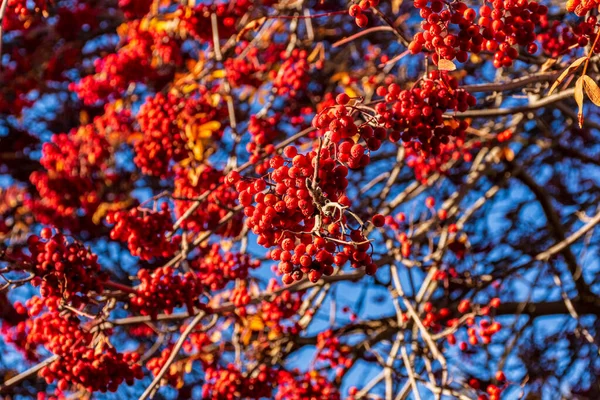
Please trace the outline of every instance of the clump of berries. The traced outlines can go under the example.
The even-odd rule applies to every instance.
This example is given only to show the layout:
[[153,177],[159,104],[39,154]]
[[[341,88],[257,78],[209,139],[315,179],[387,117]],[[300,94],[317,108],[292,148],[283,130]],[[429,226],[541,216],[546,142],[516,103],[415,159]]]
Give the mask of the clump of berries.
[[355,18],[356,25],[362,28],[366,27],[368,23],[368,16],[363,13],[373,7],[378,7],[380,0],[360,0],[357,4],[353,4],[349,9],[349,15]]
[[142,268],[137,275],[141,283],[135,288],[135,292],[130,300],[130,304],[143,315],[149,315],[155,318],[159,312],[163,311],[167,314],[172,313],[174,308],[183,306],[185,305],[191,315],[194,311],[194,306],[198,306],[198,299],[203,290],[201,283],[192,272],[187,272],[183,274],[175,272],[172,267],[166,267],[159,268],[152,272]]
[[449,110],[463,112],[477,103],[474,96],[462,89],[458,88],[458,81],[443,71],[432,71],[427,79],[420,80],[413,88],[402,90],[399,85],[392,83],[386,87],[382,86],[377,89],[377,94],[384,97],[385,102],[381,102],[375,106],[379,123],[391,130],[390,137],[391,142],[403,141],[406,146],[427,153],[440,154],[441,146],[449,143],[452,138],[463,138],[469,123],[444,114]]
[[59,233],[53,234],[49,228],[44,228],[39,236],[33,235],[28,238],[28,246],[31,256],[24,259],[25,268],[29,265],[35,277],[32,283],[40,286],[40,292],[43,297],[57,296],[68,299],[76,304],[85,300],[84,296],[91,292],[102,293],[104,283],[107,279],[106,275],[100,271],[101,267],[98,262],[98,257],[78,242],[69,242],[66,237]]
[[311,281],[316,282],[323,274],[330,275],[334,272],[333,264],[340,266],[350,259],[354,268],[365,266],[368,273],[375,273],[376,267],[368,253],[370,246],[360,229],[347,228],[348,221],[344,209],[351,204],[345,194],[348,168],[339,164],[333,157],[331,149],[335,148],[335,144],[329,143],[319,150],[314,150],[305,155],[299,154],[296,147],[290,146],[284,149],[284,156],[276,155],[270,161],[271,172],[266,177],[251,181],[243,179],[238,172],[232,172],[227,178],[228,183],[235,186],[239,193],[239,201],[247,218],[246,224],[258,236],[257,243],[267,248],[277,246],[269,254],[272,259],[279,262],[278,270],[286,284],[299,280],[307,273]]
[[106,219],[108,224],[115,224],[110,234],[111,239],[127,243],[129,251],[133,256],[137,256],[144,260],[149,260],[156,257],[168,257],[174,254],[178,247],[181,241],[181,237],[177,235],[170,238],[166,235],[172,226],[172,220],[167,203],[161,203],[161,211],[155,211],[144,209],[134,208],[130,210],[123,210],[110,213]]
[[415,55],[424,49],[433,53],[432,60],[437,64],[440,59],[452,60],[456,59],[460,62],[467,61],[469,52],[477,54],[483,51],[495,53],[493,63],[496,68],[509,67],[518,56],[518,50],[515,46],[523,46],[531,55],[537,51],[535,30],[548,10],[546,6],[540,5],[536,1],[520,0],[495,0],[480,7],[478,20],[476,11],[461,1],[452,2],[447,4],[440,0],[416,0],[413,5],[420,10],[420,15],[424,20],[421,24],[423,31],[416,34],[408,49]]

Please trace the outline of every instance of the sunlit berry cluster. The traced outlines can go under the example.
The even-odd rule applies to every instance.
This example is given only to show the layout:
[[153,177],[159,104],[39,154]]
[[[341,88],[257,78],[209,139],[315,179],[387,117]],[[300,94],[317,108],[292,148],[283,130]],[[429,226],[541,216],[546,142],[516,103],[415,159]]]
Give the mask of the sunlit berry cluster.
[[349,15],[355,18],[356,25],[362,28],[366,27],[368,23],[368,16],[364,13],[372,7],[378,7],[380,0],[361,0],[356,4],[351,5],[349,9]]
[[[333,158],[329,148],[322,148],[317,158],[318,150],[314,150],[305,155],[298,153],[296,147],[290,146],[284,150],[284,156],[274,156],[270,161],[271,171],[267,178],[262,178],[251,181],[244,179],[236,172],[230,174],[227,178],[228,183],[234,185],[239,192],[239,201],[247,218],[246,224],[258,236],[257,243],[267,248],[278,246],[269,253],[272,260],[279,261],[278,272],[283,275],[283,281],[288,284],[303,277],[306,272],[310,280],[316,282],[323,274],[330,275],[334,272],[333,265],[342,265],[351,258],[353,268],[365,266],[370,274],[377,270],[368,252],[370,246],[359,228],[347,228],[348,221],[343,209],[350,204],[345,194],[348,169]],[[318,185],[314,185],[313,177],[318,179]],[[318,169],[315,175],[318,160]]]
[[476,103],[476,99],[469,93],[459,88],[457,80],[449,76],[444,72],[434,71],[429,74],[429,79],[423,79],[410,89],[403,89],[395,83],[377,88],[377,93],[384,98],[385,102],[378,103],[375,108],[378,114],[379,123],[391,130],[390,139],[395,142],[402,140],[407,147],[412,147],[416,150],[436,154],[440,152],[440,146],[449,143],[452,138],[463,138],[469,123],[444,113],[448,111],[465,111]]
[[156,319],[157,314],[161,312],[168,314],[172,313],[175,308],[185,306],[191,314],[194,313],[194,307],[199,304],[199,297],[202,293],[203,287],[192,272],[181,273],[177,272],[171,267],[161,267],[151,272],[146,269],[142,269],[136,274],[141,283],[135,287],[133,295],[129,300],[132,307],[142,315],[149,315]]
[[117,53],[112,53],[102,58],[97,59],[94,64],[95,74],[83,78],[78,82],[70,85],[70,90],[74,91],[87,104],[95,104],[101,101],[118,98],[127,90],[132,83],[142,82],[146,83],[160,78],[171,73],[169,65],[176,66],[183,62],[179,42],[164,32],[146,29],[139,20],[128,23],[119,33],[125,38],[125,45],[118,49]]
[[76,305],[85,300],[90,292],[103,293],[103,284],[107,277],[101,272],[101,268],[98,262],[98,257],[80,243],[75,241],[69,241],[66,237],[59,233],[53,235],[49,228],[45,228],[42,232],[41,237],[33,235],[28,238],[28,249],[31,255],[24,258],[23,265],[25,269],[31,269],[35,276],[33,284],[40,287],[40,292],[43,297],[57,296],[68,299]]
[[200,205],[195,212],[183,221],[182,227],[193,232],[203,232],[207,230],[214,230],[220,235],[226,237],[236,236],[241,230],[243,226],[240,213],[235,214],[227,222],[220,224],[221,220],[229,214],[230,210],[234,208],[238,195],[234,188],[223,184],[225,179],[222,171],[207,165],[202,165],[193,170],[176,169],[175,185],[173,193],[175,218],[179,219],[199,200]]
[[139,353],[120,353],[105,340],[95,341],[94,335],[81,328],[79,319],[72,314],[58,311],[60,297],[49,297],[43,298],[35,297],[28,300],[27,305],[31,319],[21,322],[14,328],[14,332],[19,332],[26,337],[25,342],[29,349],[34,349],[38,346],[42,346],[55,355],[60,356],[57,360],[42,368],[39,374],[48,383],[56,382],[58,391],[65,391],[72,385],[80,385],[90,391],[115,391],[122,383],[133,384],[135,380],[143,378],[143,372],[140,365],[136,364],[139,359]]
[[300,373],[296,371],[289,372],[287,371],[280,371],[278,375],[278,389],[274,400],[302,400],[306,399],[323,400],[340,400],[341,396],[336,386],[325,377],[316,371],[312,371],[304,373]]
[[166,95],[159,93],[153,97],[149,97],[142,106],[137,116],[137,122],[143,134],[142,139],[135,144],[136,155],[133,162],[146,174],[164,178],[172,173],[171,168],[173,162],[177,163],[190,158],[197,161],[202,161],[204,157],[204,145],[210,140],[216,140],[222,135],[220,124],[215,125],[215,120],[219,120],[223,111],[216,107],[206,89],[200,88],[197,93],[185,97],[178,93],[171,92]]
[[[594,40],[597,21],[597,16],[591,15],[585,21],[581,21],[576,24],[570,24],[559,21],[545,22],[545,26],[542,32],[538,34],[537,39],[541,43],[543,51],[550,56],[555,58],[567,53],[574,48],[584,47]],[[593,50],[596,53],[600,53],[600,43],[597,43]]]
[[181,236],[176,235],[171,238],[166,235],[172,228],[172,218],[167,203],[162,203],[160,211],[136,208],[109,213],[106,219],[108,224],[114,224],[110,234],[111,239],[127,243],[128,248],[131,254],[139,257],[143,260],[172,256],[177,249],[181,241]]
[[435,64],[441,59],[452,60],[456,58],[459,62],[467,62],[469,52],[476,54],[485,51],[494,52],[494,67],[510,67],[518,56],[517,45],[523,47],[533,55],[537,50],[535,29],[548,11],[546,6],[541,5],[534,1],[522,0],[497,0],[481,6],[479,10],[479,19],[477,11],[461,1],[446,4],[440,0],[416,0],[413,5],[420,10],[420,15],[424,20],[421,24],[423,31],[416,34],[409,48],[413,55],[424,50],[434,53],[432,58]]
[[220,244],[214,244],[201,248],[200,255],[191,262],[190,266],[201,283],[212,291],[223,289],[229,283],[239,279],[244,280],[248,277],[251,270],[260,267],[260,262],[252,259],[249,255],[237,253],[232,251],[223,252]]
[[225,367],[210,367],[206,369],[205,382],[202,388],[202,398],[209,400],[219,400],[252,399],[270,398],[275,380],[276,373],[266,365],[262,364],[252,373],[242,373],[235,364],[229,364]]

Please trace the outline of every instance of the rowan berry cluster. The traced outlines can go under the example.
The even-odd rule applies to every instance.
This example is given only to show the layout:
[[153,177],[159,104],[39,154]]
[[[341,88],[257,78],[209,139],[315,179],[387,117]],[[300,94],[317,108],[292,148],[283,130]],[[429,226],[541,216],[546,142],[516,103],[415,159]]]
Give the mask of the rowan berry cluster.
[[30,176],[30,181],[36,188],[40,196],[40,200],[33,200],[32,209],[42,223],[58,223],[57,218],[64,221],[58,225],[74,228],[74,220],[79,210],[92,217],[101,201],[101,188],[107,179],[112,179],[107,173],[109,169],[110,145],[102,135],[97,133],[91,126],[66,134],[53,135],[50,143],[43,144],[40,162],[46,171],[35,171]]
[[223,134],[219,124],[215,130],[214,123],[207,126],[203,125],[220,119],[223,111],[215,107],[210,95],[206,89],[201,87],[195,94],[185,97],[178,93],[171,92],[166,95],[159,93],[153,97],[149,97],[142,106],[136,118],[143,135],[142,139],[135,144],[136,155],[134,161],[144,174],[165,178],[171,174],[172,162],[180,162],[189,158],[199,161],[203,161],[204,153],[203,144],[205,140],[218,139]]
[[49,228],[43,228],[41,237],[33,235],[28,238],[28,249],[31,254],[23,260],[25,268],[30,269],[34,273],[35,277],[32,283],[36,286],[40,286],[40,292],[43,297],[52,297],[56,296],[67,299],[76,306],[81,302],[86,302],[86,296],[91,292],[102,293],[104,283],[107,279],[98,262],[98,257],[78,242],[69,242],[66,237],[59,233],[53,234]]
[[571,12],[573,12],[578,16],[583,16],[587,14],[591,10],[600,6],[600,0],[568,0],[566,5],[566,9]]
[[149,315],[155,319],[158,313],[163,312],[170,315],[176,307],[186,306],[190,314],[194,314],[194,307],[199,305],[199,297],[202,293],[203,289],[201,282],[194,276],[193,272],[187,272],[183,274],[175,271],[172,267],[162,267],[150,272],[146,269],[142,269],[136,274],[141,283],[134,288],[135,292],[129,300],[132,307],[143,315]]
[[274,92],[279,96],[286,96],[290,98],[296,97],[299,91],[306,88],[310,79],[309,71],[310,65],[307,60],[308,54],[305,50],[294,49],[289,55],[284,51],[281,52],[280,59],[282,63],[279,69],[269,71],[269,76],[273,83]]
[[154,258],[164,258],[172,256],[177,249],[181,241],[181,236],[176,235],[171,238],[166,235],[171,230],[173,225],[171,214],[167,203],[161,203],[161,211],[154,211],[146,209],[134,208],[130,210],[123,210],[109,213],[106,218],[108,224],[114,224],[110,234],[110,238],[117,241],[126,242],[131,255],[139,257],[143,260],[150,260]]
[[190,268],[194,271],[198,279],[201,283],[212,291],[216,291],[225,288],[227,284],[238,279],[245,280],[248,276],[250,270],[260,267],[260,262],[245,254],[236,253],[231,251],[222,252],[219,244],[216,243],[200,249],[200,255],[193,260],[190,264]]
[[194,7],[180,6],[177,13],[179,19],[183,30],[200,42],[206,42],[212,45],[212,27],[211,15],[215,14],[217,18],[217,30],[219,38],[228,38],[237,33],[235,23],[240,17],[247,13],[252,4],[251,0],[240,0],[236,2],[234,7],[230,6],[227,2],[196,2]]
[[[499,307],[500,303],[499,299],[495,298],[490,301],[489,306],[483,307],[474,311],[469,300],[462,300],[458,305],[457,309],[460,314],[472,314],[467,317],[465,321],[467,328],[467,341],[462,341],[458,343],[460,351],[466,351],[469,345],[476,346],[481,343],[485,345],[491,343],[492,338],[503,326],[497,321],[491,321],[484,317],[490,314],[492,310]],[[450,345],[454,345],[458,342],[454,333],[450,333],[445,337]],[[459,320],[455,318],[447,320],[446,325],[449,327],[459,327]],[[475,316],[476,315],[484,316],[480,319],[478,325]]]
[[280,115],[260,118],[254,115],[252,115],[248,124],[247,130],[251,135],[251,139],[246,146],[246,150],[250,153],[249,162],[255,163],[255,172],[259,175],[263,175],[269,170],[269,159],[261,160],[264,155],[270,155],[275,153],[274,141],[282,134],[276,127],[280,120]]
[[375,107],[379,123],[392,131],[389,135],[392,142],[403,141],[406,147],[412,147],[416,150],[426,153],[440,154],[442,145],[447,145],[454,138],[463,138],[469,122],[443,114],[448,110],[464,112],[476,103],[476,98],[464,90],[459,88],[457,80],[444,72],[434,71],[429,74],[429,78],[420,80],[412,89],[401,89],[399,85],[393,83],[387,86],[380,86],[377,90],[377,94],[384,97],[385,102],[378,103]]
[[95,104],[102,101],[119,97],[127,90],[131,83],[142,82],[147,83],[155,81],[170,74],[169,65],[176,66],[181,64],[183,60],[179,42],[163,32],[145,29],[139,20],[129,22],[120,32],[125,38],[125,45],[116,52],[94,61],[95,74],[82,78],[79,82],[70,84],[69,90],[76,92],[79,98],[83,100],[85,104]]
[[337,367],[341,371],[352,366],[353,361],[350,347],[341,343],[339,339],[331,329],[319,333],[317,336],[317,361],[325,362],[326,366],[336,369]]
[[[105,340],[95,341],[93,334],[81,328],[79,319],[72,314],[59,311],[60,297],[53,296],[44,298],[34,297],[28,300],[26,304],[31,318],[19,323],[12,331],[13,339],[15,334],[24,338],[23,343],[28,351],[34,351],[38,346],[42,346],[60,358],[41,369],[40,376],[45,379],[47,383],[57,382],[58,391],[63,391],[72,385],[80,385],[90,391],[116,391],[119,385],[125,381],[129,386],[133,384],[135,379],[140,379],[144,376],[140,365],[136,364],[139,359],[139,353],[119,353]],[[110,335],[110,330],[102,332]]]
[[235,364],[229,364],[225,367],[216,366],[206,368],[205,375],[205,382],[202,388],[202,398],[209,400],[233,400],[242,398],[247,399],[252,399],[271,398],[273,386],[277,373],[267,366],[263,364],[259,365],[253,373],[242,373]]
[[367,251],[371,248],[360,229],[346,229],[347,220],[343,209],[350,204],[345,192],[348,182],[346,178],[348,170],[345,166],[337,164],[328,146],[319,150],[314,150],[305,155],[299,154],[295,146],[285,148],[283,156],[277,155],[270,160],[271,171],[268,177],[249,181],[243,179],[236,171],[227,176],[227,183],[235,186],[239,193],[239,201],[247,218],[246,224],[258,236],[257,243],[268,248],[274,246],[278,247],[268,252],[272,260],[279,261],[278,270],[286,284],[299,280],[307,273],[311,281],[316,282],[324,274],[330,276],[333,272],[333,265],[342,265],[350,258],[354,269],[365,265],[368,273],[375,273],[376,267]]
[[[363,123],[357,126],[352,115],[355,108],[349,105],[350,99],[347,94],[343,93],[336,96],[335,101],[337,105],[324,108],[313,118],[312,125],[325,135],[326,134],[330,135],[330,140],[337,145],[336,147],[337,159],[340,163],[345,163],[349,169],[362,169],[370,163],[370,156],[368,151],[375,151],[379,149],[382,143],[387,137],[387,130],[381,126],[373,128],[369,123]],[[356,143],[353,138],[358,134],[360,139],[364,140],[364,144],[360,143]]]
[[415,55],[424,49],[435,54],[431,57],[436,65],[439,59],[452,60],[456,58],[459,62],[467,61],[469,52],[477,54],[484,50],[495,53],[493,63],[496,68],[509,67],[518,56],[516,45],[525,47],[528,52],[534,54],[537,50],[535,29],[548,11],[546,6],[540,5],[536,1],[520,0],[495,0],[491,3],[491,7],[487,4],[480,7],[478,21],[476,10],[461,1],[446,4],[440,0],[416,0],[413,5],[420,10],[421,16],[424,20],[421,24],[423,31],[416,34],[408,49]]
[[[285,290],[270,301],[264,301],[260,303],[260,315],[267,324],[275,324],[277,330],[282,330],[282,322],[296,315],[302,304],[302,293],[297,292],[293,293],[289,291]],[[279,288],[279,284],[273,279],[271,279],[266,289],[269,292],[273,292]]]
[[[538,34],[537,39],[540,42],[545,53],[554,58],[567,53],[574,48],[585,47],[593,40],[598,17],[591,15],[586,20],[573,25],[558,21],[551,22],[546,21],[542,32]],[[593,50],[596,53],[600,53],[600,45],[598,42]]]
[[218,224],[235,206],[238,195],[234,188],[224,184],[225,178],[222,171],[207,165],[202,165],[191,171],[181,168],[175,169],[175,185],[173,193],[175,218],[179,219],[197,201],[201,201],[201,206],[191,215],[182,222],[181,226],[185,229],[194,232],[202,232],[213,229],[218,234],[225,237],[233,237],[240,233],[243,226],[241,213],[237,213],[224,224]]
[[[158,356],[150,358],[145,365],[147,369],[151,372],[153,376],[157,376],[160,372],[164,364],[166,363],[170,356],[172,351],[172,347],[168,347],[163,349]],[[179,387],[180,383],[182,380],[182,373],[176,368],[169,368],[163,376],[163,380],[164,379],[168,385],[175,387]]]
[[251,46],[249,41],[240,41],[236,47],[235,52],[238,57],[228,59],[224,61],[224,66],[226,71],[228,83],[233,87],[249,86],[257,88],[263,84],[263,74],[267,73],[270,65],[274,65],[278,60],[278,55],[280,51],[284,50],[280,44],[274,43],[269,43],[267,48],[263,49]]
[[278,388],[277,392],[275,396],[275,400],[302,400],[306,399],[323,400],[340,400],[341,396],[336,386],[325,377],[316,371],[301,373],[297,371],[287,372],[289,371],[280,371],[277,378]]
[[419,182],[425,184],[430,176],[435,173],[446,174],[449,169],[449,162],[462,160],[469,163],[472,159],[472,155],[469,151],[473,148],[471,145],[466,145],[464,139],[460,137],[452,137],[447,144],[440,144],[438,154],[426,154],[411,147],[405,148],[405,155],[406,165],[414,171],[415,177]]
[[362,28],[366,27],[368,23],[368,18],[364,11],[366,11],[373,7],[378,7],[380,0],[360,0],[357,4],[353,4],[349,9],[349,15],[355,18],[356,25]]
[[485,394],[480,394],[477,398],[477,400],[500,400],[502,392],[506,389],[507,385],[506,378],[503,371],[497,371],[494,378],[495,378],[496,384],[489,382],[487,382],[484,384],[479,380],[475,378],[471,378],[468,383],[473,389],[480,392],[485,390]]

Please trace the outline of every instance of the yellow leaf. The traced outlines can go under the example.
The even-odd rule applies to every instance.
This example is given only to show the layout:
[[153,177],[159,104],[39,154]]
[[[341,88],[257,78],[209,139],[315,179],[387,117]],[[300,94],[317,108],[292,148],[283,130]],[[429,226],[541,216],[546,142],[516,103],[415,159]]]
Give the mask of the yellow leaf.
[[583,77],[580,77],[576,82],[574,96],[576,102],[578,106],[578,119],[580,128],[582,127],[583,123],[583,98],[584,100],[583,91]]
[[354,90],[354,89],[350,87],[346,87],[344,90],[345,93],[350,97],[358,97],[358,95]]
[[212,77],[216,79],[223,78],[227,77],[225,76],[227,75],[225,70],[223,69],[219,69],[221,70],[217,70],[212,73]]
[[562,83],[567,76],[573,72],[578,69],[578,67],[588,58],[586,57],[582,57],[576,60],[564,70],[554,83],[550,89],[548,95],[552,94],[555,89]]
[[189,360],[185,362],[184,369],[185,373],[191,373],[193,368],[193,361],[194,360],[190,359]]
[[331,83],[332,82],[335,82],[342,81],[342,82],[350,80],[349,79],[349,74],[346,72],[339,72],[335,74],[330,78]]
[[241,335],[240,340],[243,344],[247,346],[249,344],[252,337],[252,331],[246,329]]
[[444,59],[440,59],[438,62],[438,69],[442,71],[452,71],[456,70],[456,65],[451,61]]
[[196,141],[193,146],[192,150],[194,157],[197,161],[202,161],[204,157],[204,146],[201,141]]
[[264,322],[260,316],[258,316],[254,315],[249,318],[248,323],[248,328],[252,331],[261,331],[265,328]]
[[196,128],[200,131],[207,131],[214,132],[220,129],[221,127],[221,123],[217,121],[211,121],[201,125]]
[[188,94],[195,90],[199,86],[195,83],[191,83],[193,84],[189,84],[182,87],[181,90],[183,94]]
[[600,88],[596,82],[586,74],[583,78],[583,87],[586,93],[590,99],[595,105],[600,106]]

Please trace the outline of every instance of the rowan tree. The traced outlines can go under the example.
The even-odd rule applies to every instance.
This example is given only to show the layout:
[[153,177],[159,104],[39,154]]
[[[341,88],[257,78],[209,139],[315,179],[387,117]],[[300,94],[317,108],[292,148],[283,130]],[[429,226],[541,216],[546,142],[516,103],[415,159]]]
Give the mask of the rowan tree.
[[134,398],[257,399],[434,399],[600,398],[600,265],[598,261],[600,211],[600,29],[598,0],[414,0],[216,0],[0,0],[0,383],[2,399]]

